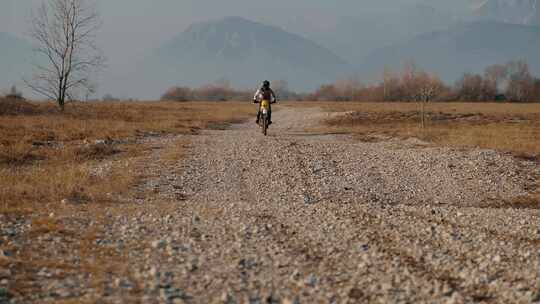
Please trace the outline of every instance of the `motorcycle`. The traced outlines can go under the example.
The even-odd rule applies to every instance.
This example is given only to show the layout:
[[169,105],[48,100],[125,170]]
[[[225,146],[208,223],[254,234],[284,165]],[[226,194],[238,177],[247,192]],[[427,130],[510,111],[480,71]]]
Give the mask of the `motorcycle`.
[[267,100],[262,100],[260,103],[260,109],[259,126],[261,127],[262,133],[266,136],[267,136],[267,132],[269,125],[269,120],[270,102]]

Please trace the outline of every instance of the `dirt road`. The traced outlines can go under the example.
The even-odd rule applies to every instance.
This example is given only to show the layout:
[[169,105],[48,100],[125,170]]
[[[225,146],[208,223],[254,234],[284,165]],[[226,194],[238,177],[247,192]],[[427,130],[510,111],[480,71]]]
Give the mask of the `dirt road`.
[[156,219],[149,215],[135,220],[136,225],[149,225],[155,253],[141,257],[142,272],[149,270],[152,276],[169,276],[169,283],[184,294],[168,297],[167,290],[160,292],[164,299],[180,298],[192,303],[295,303],[416,302],[447,303],[475,302],[524,303],[540,301],[540,234],[538,206],[526,205],[512,209],[511,199],[528,193],[533,187],[537,165],[487,150],[460,150],[433,147],[417,140],[385,140],[378,142],[361,142],[344,135],[321,135],[305,133],[303,128],[325,116],[316,109],[286,109],[277,113],[269,137],[263,137],[253,123],[239,125],[227,130],[208,131],[192,139],[189,156],[175,168],[149,168],[162,177],[147,184],[156,186],[163,197],[187,199],[176,203],[167,217]]
[[[110,222],[93,246],[121,253],[129,268],[125,276],[107,275],[106,280],[93,284],[93,275],[85,274],[68,278],[49,276],[48,269],[40,271],[43,294],[29,295],[16,303],[43,303],[76,297],[102,303],[466,303],[474,302],[527,303],[540,301],[540,206],[513,200],[534,190],[539,165],[487,150],[465,150],[435,147],[417,140],[388,139],[363,142],[346,135],[306,134],[305,129],[327,115],[316,109],[285,108],[276,113],[269,137],[263,137],[253,122],[222,130],[204,131],[202,135],[158,138],[146,142],[155,152],[141,164],[141,174],[145,177],[138,190],[155,192],[157,199],[131,198],[139,206],[134,213],[108,214]],[[179,143],[189,143],[186,156],[172,165],[163,165],[164,149]]]

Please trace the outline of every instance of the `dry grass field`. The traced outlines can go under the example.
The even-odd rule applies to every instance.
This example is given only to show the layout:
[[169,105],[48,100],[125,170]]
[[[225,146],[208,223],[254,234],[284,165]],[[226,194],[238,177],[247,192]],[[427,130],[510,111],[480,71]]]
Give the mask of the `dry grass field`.
[[353,133],[366,140],[373,140],[373,135],[384,135],[403,138],[414,137],[438,144],[457,147],[476,147],[493,149],[514,153],[519,156],[537,160],[540,155],[540,104],[476,103],[431,103],[426,106],[427,124],[425,130],[420,127],[419,103],[356,103],[330,102],[324,103],[314,102],[309,105],[320,107],[325,111],[336,114],[330,114],[325,126],[321,126],[317,131]]
[[[177,134],[194,133],[202,128],[219,127],[224,124],[241,120],[253,114],[253,105],[229,102],[226,106],[213,103],[185,103],[149,102],[72,104],[66,108],[65,113],[59,113],[53,104],[42,104],[11,102],[2,102],[0,113],[0,213],[42,210],[54,207],[64,199],[86,199],[94,201],[108,201],[105,195],[113,190],[117,192],[125,188],[133,182],[134,175],[123,169],[111,176],[110,180],[95,180],[89,173],[89,168],[99,161],[112,157],[129,160],[144,152],[135,143],[136,138],[166,134]],[[8,115],[21,112],[23,115]]]
[[[0,268],[9,269],[15,267],[18,271],[9,293],[16,296],[38,292],[40,287],[34,274],[42,268],[60,269],[64,275],[71,272],[93,274],[97,289],[101,280],[110,272],[121,272],[127,269],[122,256],[115,252],[99,250],[94,245],[107,221],[107,214],[121,214],[130,212],[137,207],[123,202],[122,197],[133,190],[141,178],[139,168],[141,159],[152,152],[152,147],[140,143],[146,138],[179,134],[195,134],[203,128],[221,128],[226,124],[240,121],[253,114],[253,105],[243,103],[189,103],[155,102],[73,103],[67,106],[64,113],[58,112],[55,104],[0,100],[0,230],[29,224],[24,233],[10,236],[0,244]],[[63,247],[59,248],[60,252],[75,253],[83,260],[75,266],[61,254],[48,251],[38,244],[46,238],[59,238]],[[166,154],[178,159],[187,143],[169,148]],[[65,221],[60,218],[71,218],[87,223],[82,227]],[[5,259],[6,255],[18,257]]]

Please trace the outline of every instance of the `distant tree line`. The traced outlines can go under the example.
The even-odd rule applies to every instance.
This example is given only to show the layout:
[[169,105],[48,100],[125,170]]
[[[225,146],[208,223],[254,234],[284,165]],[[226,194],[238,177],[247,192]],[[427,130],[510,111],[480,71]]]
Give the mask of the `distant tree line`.
[[418,69],[412,64],[406,64],[400,72],[385,70],[381,81],[371,85],[365,85],[355,78],[339,80],[335,84],[324,85],[314,92],[305,97],[310,100],[321,101],[412,101],[458,101],[477,102],[496,101],[529,102],[540,101],[540,79],[535,77],[531,72],[527,63],[523,61],[512,61],[505,64],[488,66],[482,74],[466,73],[452,86],[446,84],[436,75]]
[[[400,71],[385,70],[379,82],[371,84],[364,84],[358,78],[352,77],[339,80],[332,84],[324,84],[312,93],[297,93],[289,89],[288,82],[281,80],[272,82],[272,86],[281,100],[332,101],[385,101],[408,102],[451,101],[483,102],[492,101],[529,102],[540,102],[540,79],[533,75],[526,61],[519,60],[490,66],[481,74],[466,73],[453,85],[447,85],[436,75],[417,68],[414,63],[406,63]],[[162,100],[185,101],[213,101],[250,100],[253,96],[251,91],[233,89],[228,81],[220,81],[214,84],[194,89],[187,87],[174,87],[170,89],[162,96]]]
[[249,99],[249,93],[244,91],[236,90],[231,88],[210,85],[194,89],[187,87],[175,87],[171,88],[165,92],[160,99],[164,100],[183,101],[217,101],[240,100],[245,100]]
[[[191,88],[183,86],[175,87],[168,89],[161,97],[162,100],[178,101],[222,101],[245,100],[251,100],[254,95],[254,91],[233,89],[227,80],[220,80],[215,83],[197,88]],[[303,96],[290,90],[287,81],[279,80],[273,82],[272,86],[277,95],[283,100],[299,100],[303,99]]]

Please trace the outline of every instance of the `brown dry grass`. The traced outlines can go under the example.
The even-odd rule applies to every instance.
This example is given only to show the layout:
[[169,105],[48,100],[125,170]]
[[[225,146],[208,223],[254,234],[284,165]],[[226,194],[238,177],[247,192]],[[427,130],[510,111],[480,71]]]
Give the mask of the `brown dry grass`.
[[[59,113],[53,104],[31,104],[35,111],[30,114],[0,116],[0,213],[10,210],[33,209],[39,204],[39,209],[73,196],[85,196],[96,199],[99,193],[117,192],[129,185],[130,174],[111,175],[111,180],[97,180],[91,176],[90,169],[96,162],[113,157],[129,159],[138,156],[142,151],[129,140],[140,136],[149,135],[192,133],[211,125],[235,122],[253,114],[253,108],[250,104],[232,103],[192,103],[142,102],[134,103],[121,102],[109,103],[73,104],[67,107],[65,113]],[[106,144],[115,140],[124,144],[112,145]],[[95,143],[97,139],[107,143]]]
[[[111,273],[130,276],[124,254],[96,246],[95,242],[102,232],[98,227],[104,227],[111,220],[105,215],[110,214],[122,215],[138,208],[118,199],[132,194],[133,188],[141,177],[138,168],[142,159],[152,151],[151,147],[137,144],[136,138],[169,134],[195,134],[201,129],[216,125],[224,126],[229,123],[241,121],[254,113],[253,105],[246,103],[203,103],[147,102],[75,103],[67,106],[65,113],[59,113],[54,104],[42,103],[30,103],[18,104],[0,99],[0,214],[3,218],[0,227],[27,220],[31,227],[21,235],[15,236],[16,242],[8,241],[2,249],[17,253],[0,263],[2,267],[10,267],[15,270],[9,290],[14,295],[32,294],[39,291],[35,273],[41,268],[61,269],[64,274],[85,273],[91,274],[93,279],[92,286],[98,289],[103,287],[105,278]],[[35,240],[41,237],[59,237],[67,255],[53,256]],[[169,147],[165,154],[164,162],[175,162],[184,155],[183,148],[190,143]],[[108,164],[109,169],[106,174],[96,175],[91,172],[104,164]],[[69,257],[75,255],[81,260],[77,265],[70,264]],[[73,224],[69,218],[75,218],[87,224]]]
[[[317,106],[330,113],[334,113],[318,131],[333,132],[346,132],[369,138],[374,135],[383,135],[406,138],[413,137],[420,138],[441,145],[460,147],[476,147],[493,149],[514,153],[523,157],[534,159],[540,155],[540,104],[477,103],[432,103],[427,106],[428,125],[424,130],[420,126],[419,104],[415,103],[356,103],[328,102],[326,103],[308,103],[312,106]],[[349,112],[345,115],[337,114]]]

